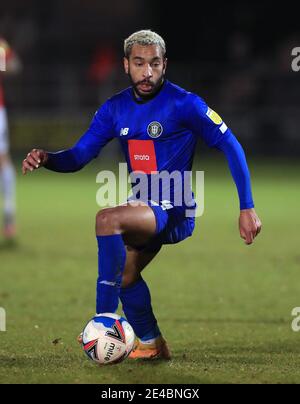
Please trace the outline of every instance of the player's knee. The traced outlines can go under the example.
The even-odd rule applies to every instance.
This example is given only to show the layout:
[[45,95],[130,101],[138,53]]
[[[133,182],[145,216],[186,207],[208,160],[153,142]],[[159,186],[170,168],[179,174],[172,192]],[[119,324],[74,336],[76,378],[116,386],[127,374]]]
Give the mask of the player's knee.
[[109,208],[101,210],[97,213],[96,218],[96,229],[97,233],[106,232],[114,232],[119,230],[120,228],[120,222],[117,214],[113,208]]

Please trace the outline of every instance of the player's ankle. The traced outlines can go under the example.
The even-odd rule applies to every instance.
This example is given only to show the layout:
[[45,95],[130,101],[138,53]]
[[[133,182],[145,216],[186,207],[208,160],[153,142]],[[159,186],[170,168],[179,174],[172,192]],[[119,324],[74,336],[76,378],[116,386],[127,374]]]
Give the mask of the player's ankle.
[[143,344],[147,345],[154,344],[162,338],[161,332],[157,324],[156,324],[153,329],[141,338],[139,338],[140,342]]

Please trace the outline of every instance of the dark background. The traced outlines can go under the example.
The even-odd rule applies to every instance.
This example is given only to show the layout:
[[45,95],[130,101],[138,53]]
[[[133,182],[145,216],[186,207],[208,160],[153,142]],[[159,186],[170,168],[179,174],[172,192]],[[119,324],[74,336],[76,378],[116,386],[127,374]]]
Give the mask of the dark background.
[[300,45],[300,30],[296,4],[286,2],[279,5],[268,1],[252,2],[228,1],[223,3],[188,1],[177,3],[166,1],[112,0],[108,1],[90,0],[53,0],[47,3],[36,0],[20,1],[12,0],[0,2],[0,35],[4,35],[19,54],[23,64],[22,74],[5,79],[5,88],[10,120],[12,145],[15,152],[29,146],[62,147],[77,139],[86,127],[95,110],[105,99],[128,85],[128,81],[122,70],[123,40],[136,30],[150,28],[162,35],[166,41],[169,64],[167,75],[169,79],[203,97],[211,107],[217,110],[247,148],[255,155],[284,155],[298,157],[300,150],[299,128],[300,74],[292,71],[292,49]]

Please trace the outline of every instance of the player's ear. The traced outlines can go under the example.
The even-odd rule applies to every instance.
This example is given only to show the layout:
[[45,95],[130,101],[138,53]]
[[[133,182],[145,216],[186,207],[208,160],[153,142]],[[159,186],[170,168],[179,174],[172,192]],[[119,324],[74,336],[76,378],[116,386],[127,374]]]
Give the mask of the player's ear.
[[127,57],[124,57],[123,60],[125,73],[128,74],[129,72],[129,61]]

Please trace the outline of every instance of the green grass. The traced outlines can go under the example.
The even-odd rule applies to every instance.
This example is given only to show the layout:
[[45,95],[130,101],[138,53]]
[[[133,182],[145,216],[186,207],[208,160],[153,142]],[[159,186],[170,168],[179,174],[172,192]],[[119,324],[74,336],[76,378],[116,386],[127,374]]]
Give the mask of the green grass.
[[[95,198],[97,187],[95,180],[96,169],[92,167],[74,175],[61,175],[41,170],[34,175],[18,179],[18,214],[20,235],[17,248],[0,248],[0,307],[5,307],[7,314],[7,332],[0,332],[0,383],[274,383],[300,383],[300,334],[291,331],[291,310],[300,305],[299,280],[300,257],[299,246],[299,201],[300,197],[299,166],[286,162],[251,162],[256,204],[264,225],[263,232],[254,246],[246,247],[240,239],[237,227],[238,209],[236,194],[225,164],[218,161],[214,164],[205,162],[197,168],[206,170],[206,207],[204,216],[198,219],[194,236],[178,245],[165,247],[144,274],[152,293],[153,305],[161,327],[172,349],[174,359],[170,362],[138,363],[128,360],[118,365],[99,368],[88,360],[77,344],[76,337],[88,319],[94,314],[95,282],[97,273],[96,244],[94,236]],[[54,339],[60,339],[57,344],[53,344]]]

